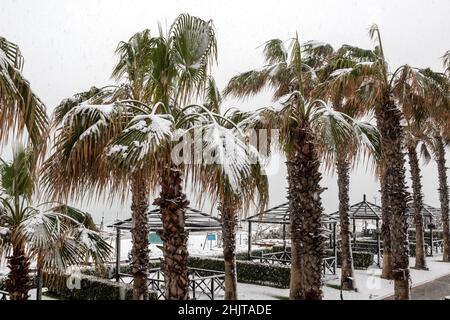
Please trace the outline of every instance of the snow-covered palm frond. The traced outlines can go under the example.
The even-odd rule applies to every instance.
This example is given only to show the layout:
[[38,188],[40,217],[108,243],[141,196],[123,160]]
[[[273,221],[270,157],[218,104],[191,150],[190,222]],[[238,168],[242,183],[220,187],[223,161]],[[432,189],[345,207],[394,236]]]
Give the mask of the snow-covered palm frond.
[[274,64],[285,63],[287,62],[288,54],[283,41],[279,39],[271,39],[264,44],[264,47],[263,52],[266,63],[272,65]]
[[101,264],[107,261],[110,256],[112,251],[110,245],[106,241],[102,239],[100,235],[97,231],[89,229],[84,226],[80,226],[80,227],[72,229],[72,235],[74,239],[77,246],[81,247],[81,251],[84,258],[91,257],[96,264]]
[[171,49],[173,62],[178,71],[178,97],[184,101],[193,94],[201,94],[207,77],[207,69],[209,64],[217,60],[217,46],[214,28],[211,20],[205,21],[199,18],[186,14],[182,14],[176,18],[170,29]]
[[59,217],[51,213],[45,213],[35,208],[29,207],[26,216],[20,224],[18,229],[19,231],[17,235],[19,237],[18,241],[22,241],[27,243],[30,251],[46,251],[51,248],[57,233],[62,231],[60,230],[65,227],[60,225]]
[[343,58],[353,60],[351,61],[358,62],[374,62],[378,61],[378,57],[373,50],[360,48],[355,46],[347,45],[343,45],[336,51],[337,55]]
[[353,139],[354,132],[348,116],[335,110],[328,104],[320,100],[316,100],[305,105],[306,112],[304,113],[308,115],[308,121],[315,137],[316,144],[326,158],[328,153],[331,157],[335,156],[337,150]]
[[230,96],[249,97],[255,95],[261,91],[269,82],[269,72],[266,68],[261,70],[253,70],[245,72],[231,78],[229,82],[225,88],[223,92],[223,96]]
[[334,49],[330,44],[313,40],[305,42],[302,46],[305,54],[304,60],[307,61],[305,65],[309,65],[312,68],[310,72],[316,68],[322,67],[324,62],[328,60],[330,56],[334,53]]
[[207,165],[214,164],[219,165],[223,175],[227,177],[229,185],[237,194],[239,191],[239,181],[243,176],[247,176],[250,172],[251,162],[258,158],[258,152],[253,146],[247,145],[241,139],[238,134],[234,131],[219,125],[216,122],[203,127],[203,144],[197,146],[197,152],[203,155],[203,163]]
[[222,97],[220,92],[213,77],[212,76],[208,76],[205,88],[204,96],[205,102],[205,104],[209,110],[213,112],[218,113],[220,112],[220,106],[222,102]]
[[89,99],[98,93],[99,93],[100,89],[94,86],[87,91],[81,92],[69,98],[63,99],[56,107],[53,113],[53,122],[55,126],[60,125],[64,120],[68,112],[73,108],[77,106],[83,102]]
[[33,152],[22,145],[13,146],[13,160],[9,162],[6,162],[0,159],[0,186],[3,192],[9,196],[20,196],[30,200],[36,183],[33,171]]
[[0,142],[5,142],[8,138],[9,132],[20,133],[26,128],[28,136],[34,147],[36,152],[41,152],[45,151],[46,140],[48,135],[48,129],[49,123],[45,106],[41,100],[35,95],[31,88],[30,83],[22,76],[23,58],[17,46],[4,38],[0,37],[0,122],[1,126],[0,135]]
[[106,150],[106,154],[110,161],[117,165],[132,168],[141,168],[144,160],[154,155],[154,153],[166,143],[172,140],[172,133],[174,129],[173,116],[166,114],[152,114],[143,114],[135,116],[118,136],[112,140]]
[[450,76],[450,50],[448,50],[442,57],[443,64],[445,72],[446,73]]
[[136,33],[127,41],[121,41],[117,47],[115,52],[118,57],[118,61],[113,70],[112,77],[117,80],[124,80],[124,77],[131,84],[143,87],[146,80],[146,76],[145,74],[150,63],[149,57],[149,53],[152,48],[152,38],[150,34],[150,30],[146,29]]

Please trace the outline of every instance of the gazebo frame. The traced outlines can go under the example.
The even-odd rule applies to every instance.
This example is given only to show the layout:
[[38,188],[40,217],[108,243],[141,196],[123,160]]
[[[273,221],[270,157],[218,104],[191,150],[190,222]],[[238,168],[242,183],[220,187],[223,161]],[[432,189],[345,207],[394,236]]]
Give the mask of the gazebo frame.
[[[349,209],[349,217],[352,221],[352,226],[353,246],[356,246],[356,220],[375,220],[376,226],[376,237],[377,235],[376,243],[377,261],[377,265],[380,266],[381,247],[380,238],[381,233],[380,232],[381,211],[381,207],[373,203],[367,201],[365,193],[361,202],[351,205]],[[331,215],[339,217],[339,211],[335,212]]]
[[[288,251],[287,253],[286,236],[286,226],[290,224],[289,209],[289,203],[287,202],[271,208],[267,210],[242,220],[243,221],[248,223],[248,250],[247,254],[249,259],[257,259],[266,262],[271,262],[290,263],[290,256]],[[283,241],[283,251],[277,254],[282,254],[278,257],[275,253],[258,256],[252,255],[252,245],[251,236],[253,223],[264,224],[275,224],[282,225]],[[329,245],[330,249],[333,249],[333,257],[329,257],[334,260],[330,263],[325,257],[324,261],[324,270],[328,267],[333,268],[334,275],[336,271],[336,256],[337,252],[336,247],[336,228],[337,220],[330,215],[325,217],[322,222],[323,224],[328,226],[331,232],[329,239]]]
[[[224,290],[224,273],[212,270],[208,270],[195,268],[189,268],[189,287],[193,292],[193,298],[196,299],[196,290],[198,289],[210,299],[213,301],[218,290]],[[193,208],[188,207],[186,212],[185,227],[185,232],[213,231],[217,231],[221,230],[221,224],[219,219]],[[121,250],[120,246],[122,230],[132,230],[132,218],[127,219],[117,221],[109,226],[116,229],[116,247],[115,276],[116,282],[120,281],[122,277],[130,277],[131,275],[120,272],[120,256]],[[149,285],[157,294],[159,299],[164,297],[164,280],[161,272],[159,268],[153,268],[149,270]],[[161,218],[160,208],[156,208],[148,212],[149,227],[149,231],[159,231],[163,229]]]

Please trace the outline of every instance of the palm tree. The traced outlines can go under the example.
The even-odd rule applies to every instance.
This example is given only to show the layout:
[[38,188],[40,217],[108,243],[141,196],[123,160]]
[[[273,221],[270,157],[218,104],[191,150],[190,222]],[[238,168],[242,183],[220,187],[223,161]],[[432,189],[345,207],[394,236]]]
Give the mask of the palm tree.
[[32,206],[32,198],[36,184],[36,177],[34,173],[34,160],[33,153],[20,146],[14,150],[13,160],[8,163],[1,159],[0,172],[1,179],[0,234],[0,256],[7,257],[9,270],[7,285],[11,300],[27,300],[30,287],[30,277],[29,272],[30,262],[36,261],[38,270],[38,276],[41,277],[43,271],[52,273],[65,271],[67,267],[85,261],[90,255],[97,264],[105,262],[111,252],[110,247],[93,228],[91,220],[89,215],[78,210],[64,205],[59,205],[46,209],[47,203],[36,207]]
[[[225,277],[225,287],[224,300],[238,300],[237,288],[236,253],[236,230],[239,216],[241,212],[247,212],[253,202],[258,211],[262,211],[268,203],[268,180],[261,166],[261,160],[257,151],[252,144],[248,146],[248,153],[243,149],[240,140],[245,140],[250,131],[252,112],[243,112],[232,108],[223,113],[224,120],[218,117],[218,122],[224,127],[231,129],[228,137],[224,136],[224,141],[230,151],[226,161],[198,166],[194,166],[195,175],[200,179],[193,179],[193,184],[210,195],[212,203],[218,203],[218,210],[220,214],[222,228],[223,250]],[[219,112],[222,98],[213,78],[209,77],[205,92],[205,107],[214,112]],[[245,169],[240,172],[237,180],[230,179],[230,175],[225,171],[229,163],[247,162]],[[200,193],[199,197],[200,201],[204,197],[204,193]],[[232,143],[238,143],[234,147]]]
[[[166,37],[161,30],[159,36],[151,38],[151,48],[147,55],[149,66],[146,76],[149,95],[152,105],[143,105],[139,107],[133,107],[135,117],[128,124],[127,128],[113,141],[112,146],[117,145],[125,146],[130,154],[138,155],[133,160],[139,168],[144,161],[148,163],[147,167],[153,168],[152,176],[158,181],[161,187],[160,197],[153,202],[160,207],[163,221],[163,229],[161,236],[164,243],[163,253],[164,257],[163,270],[166,282],[166,299],[187,299],[188,295],[187,246],[186,248],[187,235],[184,230],[184,221],[185,213],[188,202],[182,188],[182,166],[173,162],[171,151],[174,143],[171,139],[171,129],[186,129],[193,121],[193,116],[185,113],[193,108],[183,108],[188,101],[202,93],[207,79],[209,66],[216,58],[216,41],[212,22],[193,17],[183,13],[174,21]],[[156,144],[158,151],[158,160],[152,153]],[[164,113],[160,116],[156,115],[156,111]],[[138,127],[144,125],[144,131]],[[138,140],[138,145],[132,142]]]
[[[134,272],[139,274],[141,281],[135,281],[139,298],[145,297],[146,287],[145,282],[148,265],[146,209],[148,205],[147,197],[151,186],[157,183],[161,185],[160,198],[155,201],[161,208],[164,229],[161,236],[164,242],[164,259],[163,270],[166,275],[166,299],[188,299],[188,291],[186,234],[184,230],[184,214],[188,203],[182,189],[182,167],[171,160],[172,129],[186,128],[193,123],[192,115],[185,114],[190,108],[183,108],[189,99],[197,97],[203,90],[207,77],[209,66],[216,56],[216,42],[212,23],[184,14],[178,17],[170,28],[167,37],[160,28],[159,36],[153,37],[147,32],[119,45],[118,52],[121,58],[112,75],[128,80],[125,87],[128,97],[113,93],[111,89],[102,90],[90,100],[76,108],[65,117],[67,126],[61,130],[61,140],[56,144],[60,147],[50,166],[55,172],[58,164],[65,163],[70,174],[59,174],[59,181],[67,185],[65,193],[74,192],[75,188],[95,188],[100,191],[111,180],[115,191],[128,181],[132,181],[132,207],[135,226]],[[123,151],[130,155],[122,158],[116,156]],[[46,180],[50,186],[54,180],[49,174]],[[135,67],[142,67],[142,71],[135,71]],[[79,126],[89,122],[89,127]],[[89,169],[85,168],[87,164],[93,164]],[[141,40],[146,44],[139,44]],[[81,116],[80,120],[73,120]]]
[[406,146],[409,161],[411,178],[412,182],[414,215],[415,235],[415,269],[423,269],[427,270],[425,254],[424,229],[422,212],[423,206],[423,198],[421,178],[421,171],[419,163],[419,159],[417,149],[419,146],[419,150],[425,150],[423,147],[422,141],[425,137],[421,129],[422,125],[421,121],[418,119],[407,119],[407,123],[405,127],[405,148]]
[[23,77],[22,73],[24,61],[18,46],[2,37],[0,37],[0,121],[1,125],[0,130],[0,142],[5,143],[8,139],[10,132],[20,133],[26,130],[29,139],[32,143],[36,154],[42,154],[45,149],[48,127],[48,120],[45,107],[41,100],[32,92],[29,82]]
[[421,154],[428,162],[430,157],[428,149],[431,148],[436,150],[433,143],[433,136],[437,133],[431,133],[429,129],[434,127],[432,121],[436,118],[441,119],[446,117],[448,112],[443,106],[446,100],[446,92],[443,86],[445,83],[445,76],[433,72],[429,69],[418,69],[407,66],[404,66],[399,70],[398,77],[393,80],[393,93],[404,112],[406,123],[404,127],[405,133],[405,139],[404,144],[408,155],[411,174],[413,194],[414,220],[416,232],[416,243],[415,254],[416,258],[415,267],[419,269],[426,269],[423,228],[423,219],[422,214],[423,200],[420,170],[418,159],[417,148],[419,148]]
[[[148,225],[147,214],[149,206],[149,198],[150,186],[143,171],[116,172],[111,176],[112,169],[102,156],[108,142],[117,134],[123,130],[129,119],[127,114],[122,112],[121,102],[128,100],[146,103],[150,101],[152,94],[149,84],[150,59],[151,49],[154,40],[151,36],[149,29],[135,34],[127,42],[121,41],[115,51],[119,58],[111,76],[117,81],[123,81],[122,85],[99,88],[93,87],[88,91],[77,94],[72,98],[63,100],[55,110],[54,117],[55,126],[60,126],[55,151],[45,164],[44,182],[51,194],[61,195],[94,189],[101,192],[107,189],[118,192],[125,191],[130,188],[132,199],[131,209],[134,226],[131,231],[133,244],[132,251],[133,299],[146,299],[148,295],[148,287],[147,283],[149,258],[148,253]],[[60,170],[61,164],[65,164],[64,170]]]
[[[357,134],[355,139],[335,150],[335,165],[337,176],[339,204],[339,212],[341,248],[341,286],[343,290],[356,290],[356,284],[354,279],[353,260],[351,249],[351,237],[349,213],[349,188],[350,184],[349,175],[352,163],[362,159],[367,154],[378,160],[379,156],[379,133],[371,124],[353,120],[353,125]],[[345,50],[345,46],[335,52],[330,45],[318,43],[313,41],[305,43],[305,51],[319,63],[315,63],[320,83],[316,90],[318,95],[332,102],[334,109],[354,119],[365,115],[368,112],[364,105],[358,104],[353,97],[356,87],[344,86],[340,83],[335,83],[333,79],[335,75],[335,71],[343,68],[354,67],[356,63],[340,53]],[[329,163],[330,169],[333,163]],[[351,279],[353,281],[345,281]]]
[[324,191],[321,187],[320,156],[331,159],[337,147],[352,138],[354,133],[349,117],[335,110],[321,100],[313,100],[311,92],[317,81],[313,67],[307,63],[312,56],[302,57],[301,45],[297,37],[292,40],[290,55],[286,50],[282,41],[278,39],[268,41],[264,48],[264,54],[267,65],[263,69],[248,71],[232,78],[225,89],[225,94],[244,97],[256,94],[267,86],[274,89],[274,100],[278,99],[279,106],[263,111],[266,127],[280,129],[280,148],[287,157],[290,223],[291,227],[291,276],[290,299],[322,299],[322,284],[321,265],[324,247],[321,224],[323,211],[320,194]]
[[[353,88],[357,88],[354,96],[358,101],[374,111],[381,136],[381,148],[382,156],[380,164],[380,175],[382,198],[382,215],[383,223],[382,227],[383,245],[383,270],[382,277],[395,279],[395,299],[409,299],[409,267],[407,237],[407,195],[405,181],[404,154],[402,153],[404,132],[400,124],[403,116],[402,112],[397,106],[394,99],[396,91],[402,92],[402,88],[415,79],[415,90],[419,92],[425,78],[418,71],[406,65],[401,66],[393,72],[389,71],[384,54],[380,33],[377,25],[372,25],[369,34],[376,43],[375,50],[366,50],[350,46],[343,46],[342,55],[353,60],[357,63],[354,67],[337,70],[335,74],[335,82]],[[402,105],[403,112],[408,112],[408,104]]]
[[450,145],[449,127],[450,117],[450,111],[449,104],[450,98],[449,94],[450,90],[450,50],[444,54],[443,58],[444,72],[447,76],[445,81],[440,81],[444,93],[442,101],[443,106],[447,112],[444,118],[444,125],[442,126],[445,134],[440,136],[437,140],[437,150],[436,157],[438,165],[440,198],[443,229],[444,248],[443,257],[443,261],[450,262],[450,241],[449,218],[450,211],[449,210],[449,192],[448,181],[446,173],[445,158],[445,149],[444,145]]
[[[448,130],[449,108],[449,93],[450,83],[447,76],[443,73],[435,72],[428,68],[416,71],[414,80],[418,79],[422,81],[411,81],[412,84],[419,83],[419,87],[423,94],[417,98],[418,94],[414,94],[412,99],[408,98],[408,95],[402,95],[403,100],[417,100],[422,104],[406,114],[410,113],[417,117],[417,113],[426,121],[424,125],[419,128],[422,141],[422,154],[426,156],[427,161],[430,157],[430,152],[434,156],[438,169],[439,190],[440,196],[444,246],[443,255],[443,261],[450,261],[449,211],[448,206],[449,201],[448,194],[448,185],[445,160],[445,146],[449,144]],[[446,61],[444,56],[444,66]],[[403,93],[407,90],[402,89]]]
[[442,223],[443,233],[443,262],[450,262],[450,246],[449,223],[449,190],[448,183],[446,162],[445,155],[445,146],[450,146],[450,139],[446,137],[441,134],[437,134],[434,136],[435,144],[435,160],[437,164],[438,168],[439,192],[440,196],[441,210]]

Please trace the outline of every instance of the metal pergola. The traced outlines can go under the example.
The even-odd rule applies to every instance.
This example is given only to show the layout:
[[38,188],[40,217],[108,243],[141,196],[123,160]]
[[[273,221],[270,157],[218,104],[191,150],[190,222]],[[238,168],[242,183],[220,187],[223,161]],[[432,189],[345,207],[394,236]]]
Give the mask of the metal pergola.
[[[267,210],[242,220],[243,221],[248,223],[248,255],[249,259],[255,258],[256,259],[261,259],[261,257],[256,256],[252,256],[252,246],[251,239],[252,225],[253,223],[264,224],[275,224],[282,225],[283,231],[283,252],[286,253],[286,225],[290,225],[289,207],[289,203],[287,202],[280,205],[271,208]],[[334,256],[336,256],[336,226],[337,220],[335,216],[331,215],[324,215],[322,222],[323,224],[328,226],[331,231],[332,235],[329,240],[330,240],[330,246],[333,250]]]
[[[433,223],[433,222],[437,219],[435,218],[440,216],[440,209],[431,206],[427,204],[423,204],[422,209],[422,215],[424,219],[424,224],[427,225]],[[411,202],[409,203],[408,204],[408,216],[413,217],[414,215],[414,210],[413,203]]]
[[[376,224],[376,244],[377,260],[377,264],[380,265],[381,246],[380,239],[380,228],[379,224],[381,220],[382,214],[382,207],[368,201],[364,193],[362,201],[352,205],[349,208],[349,217],[352,221],[352,226],[353,244],[356,245],[356,220],[374,220]],[[339,211],[337,211],[333,213],[332,212],[332,216],[339,217]]]
[[[185,222],[185,231],[188,232],[216,231],[221,230],[221,224],[219,219],[199,210],[189,207],[186,209]],[[120,258],[121,250],[120,246],[121,238],[121,230],[131,230],[133,227],[133,222],[132,218],[122,220],[118,220],[108,227],[116,228],[116,281],[119,282],[121,274],[120,273]],[[162,224],[160,208],[151,209],[147,214],[149,223],[149,231],[159,231],[163,229],[163,224]]]

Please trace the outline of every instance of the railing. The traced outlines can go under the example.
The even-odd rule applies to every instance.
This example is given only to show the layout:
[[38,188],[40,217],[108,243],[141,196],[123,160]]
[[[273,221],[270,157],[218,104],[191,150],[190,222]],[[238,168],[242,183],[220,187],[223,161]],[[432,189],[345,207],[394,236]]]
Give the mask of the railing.
[[329,273],[335,275],[336,273],[336,259],[333,255],[332,257],[327,257],[323,259],[322,266],[323,274],[327,274],[327,271],[329,271]]
[[261,257],[252,256],[253,258],[257,258],[262,263],[276,264],[280,264],[285,265],[290,264],[291,260],[291,253],[287,251],[282,251],[280,252],[275,252],[261,253]]
[[439,240],[433,240],[433,244],[434,252],[437,253],[441,252],[442,253],[444,248],[444,244],[443,239]]
[[[282,252],[277,252],[261,253],[261,256],[249,256],[253,260],[259,260],[260,263],[275,264],[289,265],[291,262],[291,253],[287,251],[280,251]],[[329,257],[325,257],[322,262],[322,268],[323,274],[331,274],[336,275],[336,259],[333,255]]]
[[[203,296],[205,296],[210,300],[214,300],[216,296],[223,293],[225,288],[224,284],[225,280],[225,275],[223,272],[211,270],[195,268],[188,268],[189,283],[189,287],[191,295],[191,299],[197,300]],[[164,275],[160,268],[149,269],[149,274],[148,283],[149,289],[156,293],[158,299],[164,299],[165,295],[165,282]],[[119,275],[122,282],[125,282],[123,278],[128,277],[133,278],[131,274],[120,273]],[[134,279],[131,279],[128,283],[132,283]]]
[[0,301],[3,300],[8,300],[7,298],[9,297],[9,293],[5,291],[1,290],[0,291]]

